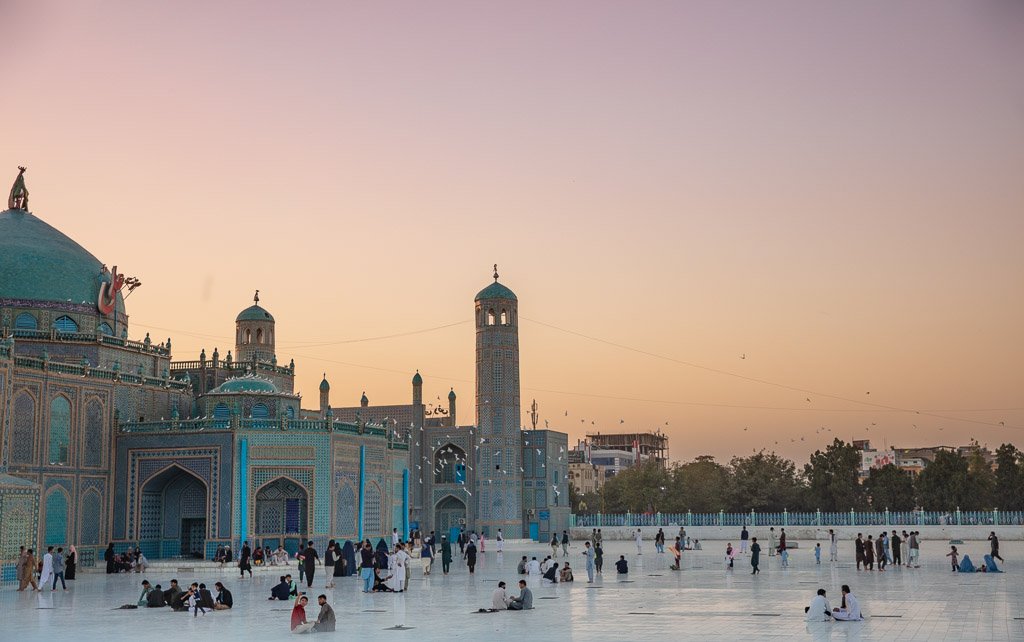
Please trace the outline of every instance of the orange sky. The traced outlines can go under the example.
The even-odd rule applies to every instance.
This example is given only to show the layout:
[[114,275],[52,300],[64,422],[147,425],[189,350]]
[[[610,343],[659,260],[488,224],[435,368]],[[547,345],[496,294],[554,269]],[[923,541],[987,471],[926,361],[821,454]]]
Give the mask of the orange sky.
[[[475,3],[269,4],[4,3],[6,97],[1,103],[0,180],[26,163],[33,212],[145,284],[127,300],[133,336],[173,337],[176,359],[231,348],[234,317],[256,290],[278,321],[279,360],[295,357],[305,407],[316,407],[316,383],[327,370],[335,406],[355,404],[364,389],[372,403],[406,403],[414,370],[421,369],[428,400],[455,386],[465,422],[473,418],[473,294],[488,283],[492,262],[520,298],[523,410],[536,397],[543,417],[575,439],[586,429],[664,428],[676,460],[707,453],[723,457],[766,446],[800,461],[834,435],[907,445],[1024,441],[1024,251],[1024,73],[1024,6],[1011,2],[919,2],[813,3],[517,3],[500,9]],[[538,322],[689,363],[807,390],[812,394],[740,379],[567,334]],[[379,341],[310,346],[457,324],[435,332]],[[828,398],[824,394],[940,415],[904,413]]]

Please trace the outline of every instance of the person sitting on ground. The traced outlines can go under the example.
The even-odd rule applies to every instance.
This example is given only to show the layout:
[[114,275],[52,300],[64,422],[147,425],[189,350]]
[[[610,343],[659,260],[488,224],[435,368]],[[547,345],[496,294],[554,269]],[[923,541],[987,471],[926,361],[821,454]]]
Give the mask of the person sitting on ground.
[[622,574],[628,574],[628,563],[625,558],[624,555],[620,555],[620,559],[615,563],[616,567],[617,573]]
[[253,554],[253,565],[258,566],[262,566],[264,562],[264,551],[262,547],[257,547]]
[[541,574],[546,574],[552,562],[551,556],[546,556],[540,564],[540,570]]
[[554,562],[543,575],[543,579],[553,584],[559,582],[559,576],[558,572],[559,564]]
[[519,563],[517,567],[517,573],[521,575],[527,574],[527,568],[528,560],[527,556],[523,556]]
[[224,545],[218,545],[213,560],[215,562],[223,562],[224,558]]
[[388,585],[388,581],[392,578],[392,575],[388,573],[388,569],[385,567],[375,566],[374,573],[374,584],[372,590],[374,592],[393,592],[393,589]]
[[527,565],[527,571],[528,575],[535,576],[539,575],[542,573],[540,565],[535,556]]
[[179,587],[177,579],[171,579],[170,588],[164,592],[164,599],[167,605],[169,606],[174,610],[185,610],[182,601],[183,590]]
[[976,570],[969,556],[965,554],[958,567],[959,572],[975,572]]
[[828,621],[832,616],[832,610],[826,598],[826,593],[825,589],[819,589],[808,607],[805,607],[806,619],[807,622],[817,622]]
[[700,542],[699,539],[694,539],[693,542],[693,550],[702,550],[702,547]]
[[153,590],[148,580],[143,580],[142,585],[143,589],[138,601],[137,602],[137,606],[148,606],[148,597],[149,593]]
[[214,584],[217,591],[214,607],[215,610],[227,610],[232,608],[233,604],[233,598],[231,592],[219,581]]
[[996,564],[994,558],[989,554],[984,556],[986,572],[999,573],[1004,572],[1000,570]]
[[152,608],[159,608],[167,605],[161,585],[157,584],[154,590],[149,593],[147,597],[147,602],[146,606]]
[[336,629],[336,617],[332,607],[328,604],[326,595],[322,594],[318,596],[318,602],[320,609],[313,631],[316,632],[334,632]]
[[838,621],[850,621],[863,620],[863,618],[859,602],[850,590],[849,585],[842,585],[841,589],[843,597],[841,607],[833,609],[832,617]]
[[500,581],[497,587],[492,594],[492,600],[491,611],[504,610],[508,608],[510,599],[506,591],[506,584],[504,581]]
[[200,604],[204,609],[211,610],[215,610],[215,601],[211,592],[204,583],[200,583],[198,589],[198,597]]
[[307,633],[315,626],[316,622],[309,622],[306,620],[305,607],[309,599],[305,596],[301,596],[296,601],[291,613],[290,626],[292,633],[298,634]]
[[508,609],[514,611],[529,610],[533,608],[533,598],[531,590],[527,588],[527,584],[525,580],[519,580],[520,596],[511,598],[508,605]]
[[572,582],[574,581],[572,569],[567,561],[563,567],[560,573],[560,582]]
[[270,600],[278,600],[285,601],[290,598],[291,587],[287,579],[287,576],[280,576],[280,582],[271,589],[271,597],[267,598]]

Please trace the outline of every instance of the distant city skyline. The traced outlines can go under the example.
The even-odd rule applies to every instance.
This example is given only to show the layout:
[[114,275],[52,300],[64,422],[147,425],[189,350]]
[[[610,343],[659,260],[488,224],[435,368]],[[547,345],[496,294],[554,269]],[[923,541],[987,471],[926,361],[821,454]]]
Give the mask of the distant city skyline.
[[97,6],[44,1],[0,6],[11,52],[4,69],[15,87],[0,108],[5,131],[0,180],[11,181],[24,164],[33,213],[144,284],[127,299],[132,338],[172,339],[176,361],[233,347],[234,317],[260,289],[261,304],[276,316],[278,359],[295,359],[304,408],[317,408],[317,386],[326,371],[335,405],[409,403],[411,377],[419,369],[427,402],[457,391],[461,420],[471,420],[474,373],[473,295],[489,282],[493,263],[519,298],[523,418],[536,398],[541,426],[566,431],[572,444],[588,431],[664,430],[673,461],[710,453],[723,460],[764,447],[801,462],[835,437],[900,447],[1024,442],[1024,297],[1024,189],[1019,178],[1024,159],[1024,5],[1008,2],[807,3],[556,3],[489,7],[472,3],[279,6],[259,3],[205,5],[201,17],[176,5],[109,3]]

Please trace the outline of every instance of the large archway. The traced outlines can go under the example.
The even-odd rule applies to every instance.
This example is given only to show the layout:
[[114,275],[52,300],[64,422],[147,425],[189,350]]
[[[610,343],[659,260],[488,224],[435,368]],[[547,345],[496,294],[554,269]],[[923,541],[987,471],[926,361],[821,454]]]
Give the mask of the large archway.
[[467,512],[466,504],[461,500],[453,496],[449,495],[439,501],[435,507],[434,530],[439,534],[447,534],[450,541],[454,542],[460,528],[466,526]]
[[150,478],[143,486],[140,501],[139,530],[139,543],[144,553],[151,558],[190,557],[205,557],[205,543],[209,521],[208,490],[203,481],[192,473],[178,466],[174,465]]
[[297,550],[303,534],[308,531],[308,494],[305,488],[293,480],[283,477],[279,477],[262,486],[257,492],[255,505],[256,513],[254,534],[263,545],[275,548],[279,545],[283,545],[293,555]]

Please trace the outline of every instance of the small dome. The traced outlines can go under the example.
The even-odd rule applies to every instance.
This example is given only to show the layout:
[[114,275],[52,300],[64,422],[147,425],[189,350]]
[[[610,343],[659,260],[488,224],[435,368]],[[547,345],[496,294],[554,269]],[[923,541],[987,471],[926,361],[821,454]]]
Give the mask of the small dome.
[[275,394],[279,392],[276,386],[269,380],[249,375],[245,376],[229,379],[213,390],[210,394],[266,393]]
[[326,392],[330,390],[330,385],[326,378],[326,376],[324,373],[324,377],[320,384],[319,388],[321,392]]
[[477,301],[488,299],[504,299],[517,301],[516,295],[507,287],[495,281],[477,294],[474,300]]
[[449,400],[453,400],[456,398],[456,394],[454,392],[453,387],[448,394],[448,398]]
[[413,385],[421,385],[423,380],[421,376],[417,370],[412,380]]
[[236,318],[236,322],[247,321],[265,321],[274,322],[273,316],[266,310],[257,304],[255,304],[241,311]]
[[360,402],[364,405],[368,404],[368,399],[364,391],[363,393]]

